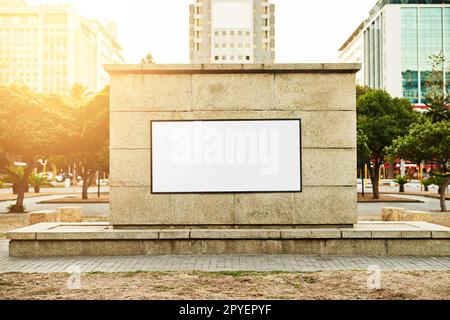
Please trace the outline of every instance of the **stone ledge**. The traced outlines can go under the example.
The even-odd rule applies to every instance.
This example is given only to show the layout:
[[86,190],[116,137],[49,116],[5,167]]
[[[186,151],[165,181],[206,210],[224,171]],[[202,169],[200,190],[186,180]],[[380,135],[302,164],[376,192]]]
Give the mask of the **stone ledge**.
[[450,228],[423,222],[362,222],[351,228],[301,229],[276,228],[266,229],[198,229],[194,228],[178,229],[115,229],[108,223],[97,223],[41,223],[7,233],[7,237],[12,240],[118,240],[145,240],[149,239],[170,240],[182,239],[187,240],[214,239],[256,239],[260,240],[281,239],[450,239]]
[[291,64],[125,64],[105,65],[104,67],[107,72],[111,74],[206,74],[241,73],[357,73],[361,68],[361,64],[355,63],[295,63]]
[[146,239],[148,240],[88,240],[84,241],[76,240],[53,241],[43,240],[39,241],[33,240],[26,241],[12,240],[9,246],[9,253],[11,257],[50,257],[73,256],[125,256],[166,255],[243,254],[247,255],[258,254],[298,254],[327,256],[352,256],[356,255],[373,256],[450,256],[450,239],[331,239],[280,239],[276,240],[220,239],[189,240],[185,239],[165,240]]

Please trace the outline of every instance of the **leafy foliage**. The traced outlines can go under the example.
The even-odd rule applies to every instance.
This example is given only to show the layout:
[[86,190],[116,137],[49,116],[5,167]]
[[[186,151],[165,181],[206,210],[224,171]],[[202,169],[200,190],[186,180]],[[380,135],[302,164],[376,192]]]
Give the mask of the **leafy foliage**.
[[410,182],[411,181],[411,177],[408,175],[403,175],[405,176],[399,175],[397,175],[394,179],[393,181],[398,184],[400,185],[404,185]]
[[366,93],[359,97],[357,101],[357,116],[358,122],[357,126],[358,157],[361,162],[368,163],[369,172],[373,187],[373,194],[374,198],[379,198],[378,185],[378,178],[379,168],[385,159],[387,154],[385,149],[392,144],[393,140],[407,133],[411,124],[417,120],[418,116],[412,109],[409,101],[405,99],[392,98],[388,93],[382,90],[368,89]]
[[29,183],[34,186],[37,186],[42,185],[48,183],[48,181],[46,177],[42,175],[37,174],[34,172],[30,175],[29,179]]
[[425,95],[426,103],[429,109],[426,115],[434,122],[438,122],[446,120],[450,122],[450,97],[447,91],[447,84],[444,80],[444,72],[446,63],[444,55],[442,53],[437,55],[431,55],[430,59],[432,63],[432,70],[429,77],[426,82],[426,93]]

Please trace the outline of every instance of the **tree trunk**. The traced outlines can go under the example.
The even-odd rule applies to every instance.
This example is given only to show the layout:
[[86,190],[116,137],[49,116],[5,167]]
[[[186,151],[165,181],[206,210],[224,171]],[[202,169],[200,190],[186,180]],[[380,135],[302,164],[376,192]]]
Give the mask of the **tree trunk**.
[[35,185],[34,188],[34,192],[36,193],[40,193],[40,186],[39,185]]
[[91,173],[90,173],[83,175],[82,195],[82,197],[83,200],[87,200],[88,198],[88,190],[92,182],[92,180],[93,176],[94,178],[95,172]]
[[428,185],[423,187],[425,188],[424,191],[427,192],[429,191],[429,186]]
[[400,185],[399,187],[399,191],[400,193],[404,193],[405,191],[405,185]]
[[379,175],[380,163],[377,161],[376,160],[372,169],[372,167],[370,164],[369,167],[368,165],[370,178],[372,183],[373,199],[380,199],[379,188]]
[[88,191],[89,185],[88,181],[87,176],[83,176],[82,193],[82,198],[83,200],[87,200],[88,198]]
[[25,195],[26,189],[28,186],[28,179],[31,172],[31,169],[26,168],[23,175],[22,179],[17,179],[17,198],[14,210],[13,211],[17,213],[21,213],[25,211],[23,206]]
[[22,210],[17,210],[22,207],[23,207],[23,205],[25,194],[25,188],[23,182],[19,180],[17,183],[16,189],[17,193],[17,197],[15,206],[15,210],[12,210],[17,213],[20,211],[24,211]]
[[440,188],[440,205],[442,213],[447,211],[446,204],[446,193],[448,186],[450,182],[450,178],[447,178],[444,183]]

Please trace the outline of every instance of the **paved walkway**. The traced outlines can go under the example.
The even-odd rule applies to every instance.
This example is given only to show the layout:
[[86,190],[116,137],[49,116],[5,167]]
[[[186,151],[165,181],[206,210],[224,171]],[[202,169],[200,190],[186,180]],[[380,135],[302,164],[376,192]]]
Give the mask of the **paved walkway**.
[[256,256],[236,255],[175,256],[143,256],[121,257],[63,257],[41,258],[9,258],[8,253],[8,240],[0,240],[0,273],[20,272],[33,273],[74,272],[78,267],[81,272],[122,272],[145,271],[204,271],[208,272],[229,271],[274,271],[307,272],[333,270],[366,270],[371,266],[379,266],[381,270],[407,271],[412,270],[450,270],[450,257],[366,257],[362,256],[352,257],[328,257],[293,255],[260,255]]
[[[424,202],[422,203],[358,203],[358,214],[366,214],[381,215],[382,208],[387,207],[399,207],[404,208],[408,210],[419,211],[431,211],[440,209],[439,199],[430,198],[426,197],[419,196],[403,195],[394,195],[390,194],[389,196],[394,197],[399,197],[414,200],[419,200]],[[434,215],[446,215],[446,213],[435,212]],[[447,207],[450,207],[450,201],[446,201]]]
[[[59,194],[61,195],[42,196],[25,198],[24,203],[26,210],[29,212],[44,210],[53,210],[60,207],[71,206],[75,206],[82,207],[84,216],[109,216],[109,203],[99,203],[89,204],[85,203],[75,204],[40,204],[41,201],[53,200],[63,198],[74,194]],[[6,201],[0,202],[0,214],[7,211],[7,207],[15,203],[15,199],[14,201]],[[93,198],[96,196],[93,194],[89,195]]]

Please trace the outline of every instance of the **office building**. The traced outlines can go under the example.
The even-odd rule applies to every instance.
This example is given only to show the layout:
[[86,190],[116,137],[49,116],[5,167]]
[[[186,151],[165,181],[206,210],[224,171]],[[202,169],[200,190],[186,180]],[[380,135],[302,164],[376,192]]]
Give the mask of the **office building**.
[[24,85],[35,91],[45,93],[66,93],[73,84],[80,83],[94,91],[100,90],[109,83],[109,77],[103,68],[103,64],[122,63],[121,48],[116,39],[115,26],[111,23],[107,28],[95,20],[88,20],[81,16],[72,6],[64,5],[29,6],[22,0],[0,0],[0,84],[5,85],[13,84]]
[[357,76],[360,84],[379,89],[384,89],[394,96],[407,98],[418,107],[424,106],[432,65],[431,55],[443,55],[447,63],[441,72],[450,89],[450,26],[450,0],[383,0],[378,2],[370,12],[370,17],[361,24],[340,49],[341,53],[340,57],[342,62],[360,62],[364,65]]
[[194,4],[190,5],[190,63],[261,63],[274,63],[275,57],[275,6],[267,0],[195,0]]

